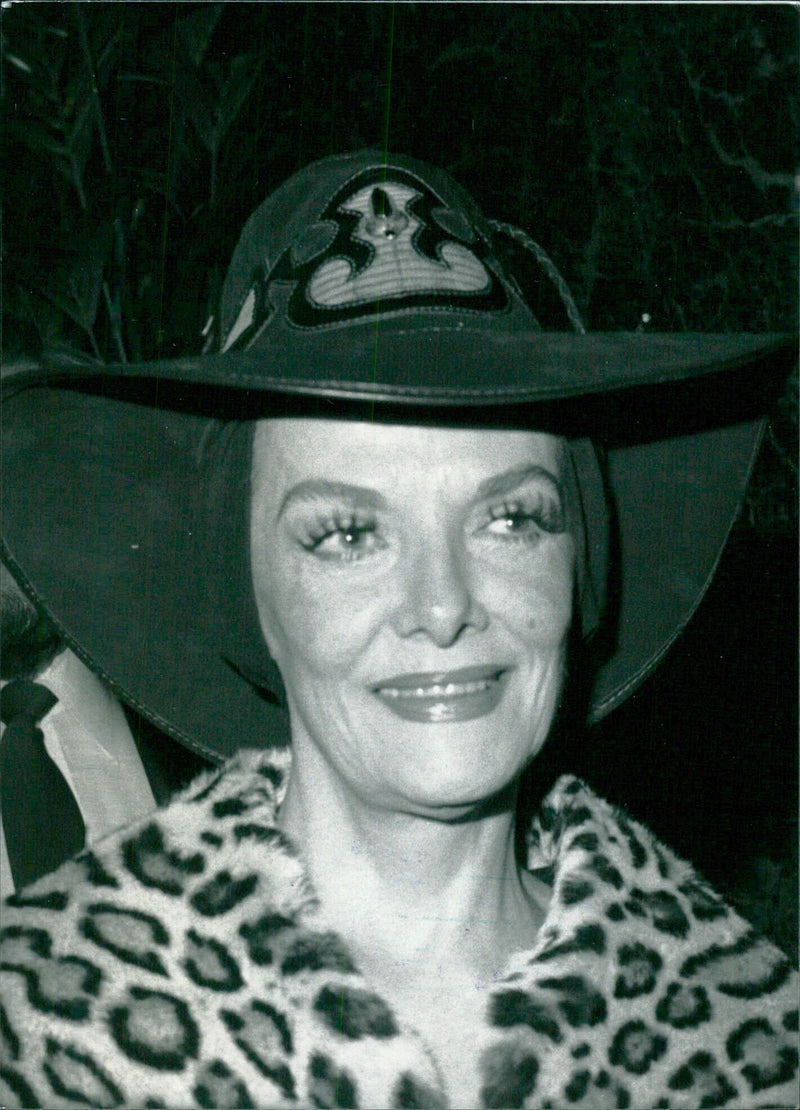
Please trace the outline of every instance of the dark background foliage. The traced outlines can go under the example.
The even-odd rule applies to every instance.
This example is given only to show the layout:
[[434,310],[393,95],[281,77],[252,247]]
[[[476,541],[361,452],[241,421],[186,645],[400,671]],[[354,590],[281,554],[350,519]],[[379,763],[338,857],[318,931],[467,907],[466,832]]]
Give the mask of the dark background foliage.
[[[565,274],[589,328],[612,330],[788,330],[796,328],[797,12],[788,5],[646,5],[259,3],[21,3],[2,10],[3,82],[3,359],[8,363],[60,349],[120,362],[197,351],[237,235],[246,216],[283,178],[317,156],[372,144],[444,165],[469,187],[489,214],[529,229]],[[797,377],[776,401],[747,501],[714,585],[688,633],[655,679],[589,737],[550,755],[649,822],[790,950],[796,942],[797,805],[796,479]]]

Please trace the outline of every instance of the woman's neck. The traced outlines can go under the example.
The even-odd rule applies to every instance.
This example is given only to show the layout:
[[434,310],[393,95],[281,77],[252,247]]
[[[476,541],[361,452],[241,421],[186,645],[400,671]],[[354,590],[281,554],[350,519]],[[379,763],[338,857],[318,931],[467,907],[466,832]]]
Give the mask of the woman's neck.
[[485,984],[499,974],[513,952],[531,947],[546,910],[546,891],[517,866],[514,851],[514,792],[474,816],[452,822],[371,805],[348,790],[322,760],[296,752],[289,788],[279,815],[280,826],[300,847],[321,905],[324,922],[344,937],[365,974],[409,984],[436,968],[441,976],[450,968]]

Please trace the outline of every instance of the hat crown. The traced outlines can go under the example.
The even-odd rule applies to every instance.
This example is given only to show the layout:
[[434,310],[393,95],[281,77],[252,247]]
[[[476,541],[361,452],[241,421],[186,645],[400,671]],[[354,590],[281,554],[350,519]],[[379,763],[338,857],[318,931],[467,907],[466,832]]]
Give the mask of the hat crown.
[[223,290],[220,347],[224,351],[254,348],[289,330],[295,334],[329,328],[358,328],[369,323],[414,316],[414,327],[457,328],[480,320],[482,325],[534,329],[538,326],[492,251],[490,229],[472,198],[447,174],[409,158],[366,151],[321,160],[296,173],[261,205],[246,225],[236,248]]

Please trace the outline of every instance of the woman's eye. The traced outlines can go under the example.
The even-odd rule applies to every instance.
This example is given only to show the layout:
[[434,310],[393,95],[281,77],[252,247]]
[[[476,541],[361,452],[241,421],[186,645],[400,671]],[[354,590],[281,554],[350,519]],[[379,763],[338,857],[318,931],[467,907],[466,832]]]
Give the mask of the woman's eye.
[[536,517],[529,513],[515,512],[508,512],[492,518],[487,526],[487,530],[491,535],[505,536],[513,538],[522,537],[534,538],[540,536],[543,530]]
[[563,518],[559,505],[548,501],[533,505],[521,504],[504,504],[490,510],[490,519],[484,528],[489,535],[507,539],[535,542],[545,534],[557,533],[564,530]]
[[344,561],[352,561],[371,554],[382,546],[374,526],[344,525],[335,525],[328,528],[323,532],[310,538],[303,546],[309,551],[322,559]]

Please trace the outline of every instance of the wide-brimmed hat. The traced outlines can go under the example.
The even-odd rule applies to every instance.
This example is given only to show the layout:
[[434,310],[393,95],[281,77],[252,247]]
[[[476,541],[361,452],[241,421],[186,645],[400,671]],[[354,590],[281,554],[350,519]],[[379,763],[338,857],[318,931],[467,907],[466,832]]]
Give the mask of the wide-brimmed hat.
[[[589,700],[589,719],[598,719],[619,704],[654,668],[699,605],[738,510],[760,436],[760,414],[795,357],[792,340],[776,335],[583,333],[572,300],[546,254],[520,231],[485,219],[469,196],[446,174],[408,158],[363,151],[317,161],[291,178],[261,205],[244,228],[225,281],[219,313],[209,324],[203,355],[131,365],[45,363],[3,378],[2,556],[30,595],[46,609],[75,651],[127,701],[184,744],[216,760],[243,746],[287,741],[288,721],[277,671],[250,663],[247,652],[260,635],[248,583],[241,587],[247,560],[225,562],[229,551],[247,551],[247,436],[240,431],[259,415],[301,413],[333,417],[542,428],[575,439],[589,436],[604,447],[614,550],[604,651]],[[564,321],[541,320],[523,297],[500,237],[529,246],[540,266],[541,283],[559,290]]]

